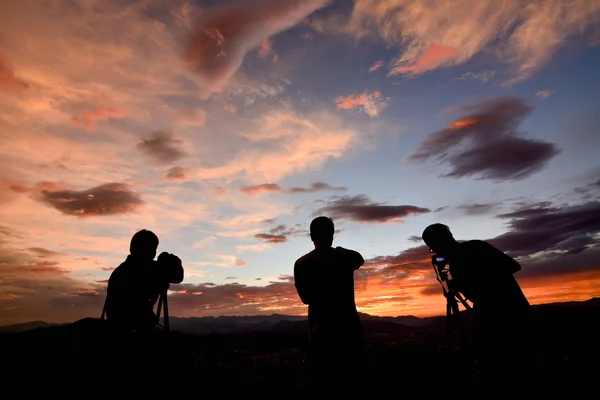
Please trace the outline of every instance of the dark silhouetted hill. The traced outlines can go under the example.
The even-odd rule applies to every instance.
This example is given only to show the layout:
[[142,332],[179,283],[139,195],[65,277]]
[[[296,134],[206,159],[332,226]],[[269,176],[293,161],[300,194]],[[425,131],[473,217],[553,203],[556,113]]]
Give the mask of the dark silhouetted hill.
[[[172,393],[194,394],[215,393],[222,395],[237,393],[278,394],[299,395],[306,389],[306,353],[308,324],[306,317],[270,316],[197,318],[171,318],[172,333],[160,332],[149,341],[138,346],[146,357],[139,364],[128,364],[124,360],[131,355],[133,344],[111,338],[103,320],[88,317],[70,324],[50,326],[37,322],[35,329],[1,332],[3,376],[6,382],[32,381],[47,394],[64,392],[66,388],[74,393],[111,387],[117,378],[140,376],[136,384],[148,390],[168,389]],[[459,380],[463,386],[476,381],[475,362],[469,350],[459,351],[445,343],[445,318],[379,317],[362,314],[369,355],[369,369],[365,378],[373,388],[383,392],[393,389],[395,393],[423,393],[452,387]],[[542,389],[546,383],[581,388],[590,383],[599,357],[600,318],[600,298],[583,302],[553,303],[534,307],[538,330],[538,366],[531,374],[531,380]],[[398,321],[408,321],[409,326]]]

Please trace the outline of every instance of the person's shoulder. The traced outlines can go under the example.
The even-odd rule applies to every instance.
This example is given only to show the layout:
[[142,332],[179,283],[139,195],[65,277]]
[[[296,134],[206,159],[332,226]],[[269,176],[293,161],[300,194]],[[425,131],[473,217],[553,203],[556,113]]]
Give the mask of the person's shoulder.
[[302,266],[308,264],[310,264],[313,259],[313,253],[312,251],[308,253],[297,259],[295,263],[295,266]]
[[127,267],[125,262],[123,262],[112,271],[109,277],[109,283],[114,281],[116,280],[120,280],[125,275],[127,271],[126,272]]

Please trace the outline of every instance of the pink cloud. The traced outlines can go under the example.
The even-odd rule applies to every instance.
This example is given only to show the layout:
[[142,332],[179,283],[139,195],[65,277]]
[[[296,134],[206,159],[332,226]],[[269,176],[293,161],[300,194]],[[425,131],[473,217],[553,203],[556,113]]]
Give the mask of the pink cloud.
[[417,75],[436,68],[442,65],[454,62],[460,61],[461,55],[459,51],[455,48],[448,46],[433,44],[427,48],[413,64],[405,67],[404,66],[400,66],[393,68],[388,75],[404,74]]
[[370,94],[367,91],[359,95],[349,95],[345,97],[341,96],[335,100],[338,109],[351,109],[358,108],[362,110],[372,117],[378,115],[381,109],[387,106],[387,100],[381,98],[381,94],[379,91],[375,91]]
[[380,60],[378,61],[377,61],[369,68],[368,72],[370,73],[376,71],[382,67],[384,66],[384,61]]
[[82,126],[89,130],[93,130],[95,127],[95,121],[104,119],[113,118],[122,118],[124,115],[124,113],[112,107],[98,106],[92,111],[88,110],[84,110],[80,115],[72,115],[72,121],[78,126]]

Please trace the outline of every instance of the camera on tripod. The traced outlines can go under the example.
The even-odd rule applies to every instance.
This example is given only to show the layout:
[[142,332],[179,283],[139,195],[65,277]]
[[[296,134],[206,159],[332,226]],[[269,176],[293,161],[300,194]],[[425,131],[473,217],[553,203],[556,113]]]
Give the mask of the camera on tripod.
[[464,343],[464,333],[459,314],[458,301],[468,310],[472,308],[470,306],[455,287],[450,270],[450,265],[447,259],[439,255],[435,254],[432,257],[432,264],[435,271],[438,282],[442,285],[444,295],[446,299],[446,307],[447,313],[446,317],[447,325],[447,332],[448,340],[451,341],[455,330],[458,335],[460,341]]
[[[167,331],[171,330],[170,329],[167,296],[167,291],[171,283],[181,283],[184,278],[184,272],[181,259],[174,254],[163,252],[158,256],[157,261],[160,275],[165,285],[159,296],[156,317],[156,324],[163,327]],[[163,318],[164,324],[160,325],[161,308],[163,312]]]

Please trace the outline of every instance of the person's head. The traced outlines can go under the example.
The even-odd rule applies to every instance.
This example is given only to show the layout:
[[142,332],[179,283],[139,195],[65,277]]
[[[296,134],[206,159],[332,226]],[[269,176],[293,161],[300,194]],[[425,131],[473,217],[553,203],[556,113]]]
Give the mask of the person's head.
[[334,230],[334,224],[332,220],[324,216],[321,216],[314,219],[313,220],[310,225],[310,233],[311,239],[316,246],[321,247],[331,247],[333,242]]
[[452,234],[448,226],[440,223],[437,223],[430,225],[423,231],[422,238],[426,245],[435,253],[441,255],[447,254],[457,243]]
[[148,230],[144,229],[139,231],[134,234],[131,240],[130,247],[130,254],[138,257],[150,260],[154,259],[156,255],[157,249],[159,244],[159,240],[157,236],[152,232]]

